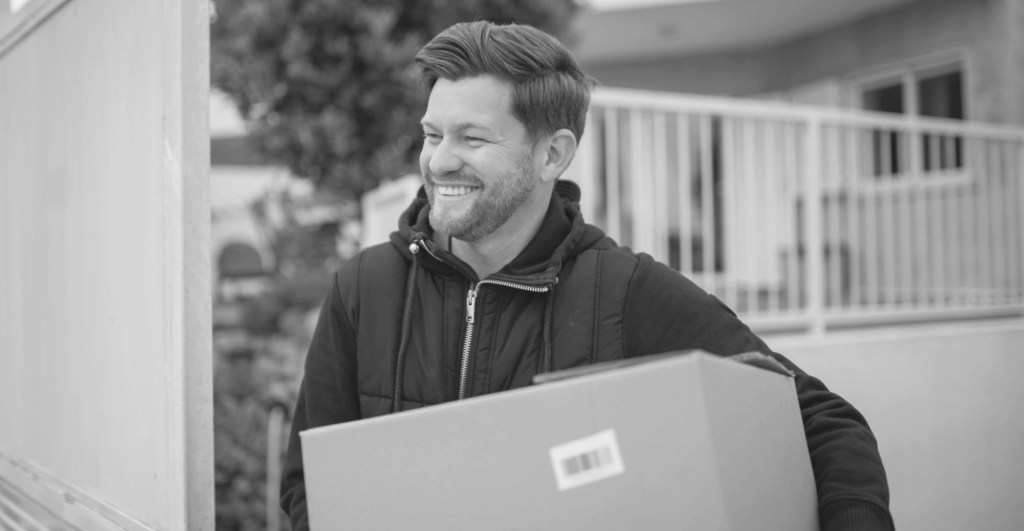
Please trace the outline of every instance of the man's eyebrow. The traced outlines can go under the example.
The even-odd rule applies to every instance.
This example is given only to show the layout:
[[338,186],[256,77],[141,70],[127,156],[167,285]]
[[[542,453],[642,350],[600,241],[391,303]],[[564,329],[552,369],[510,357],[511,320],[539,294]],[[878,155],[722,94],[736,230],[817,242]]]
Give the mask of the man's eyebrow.
[[[455,125],[452,132],[461,132],[468,129],[479,129],[490,132],[492,129],[480,123],[474,122],[463,122]],[[422,126],[434,129],[440,129],[424,118],[420,122]]]

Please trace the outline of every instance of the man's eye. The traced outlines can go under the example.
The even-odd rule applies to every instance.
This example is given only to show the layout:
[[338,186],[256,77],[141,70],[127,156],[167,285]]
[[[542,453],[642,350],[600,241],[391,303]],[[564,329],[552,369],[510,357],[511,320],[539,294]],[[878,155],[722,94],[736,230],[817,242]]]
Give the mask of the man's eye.
[[435,133],[425,132],[424,134],[424,138],[432,140],[438,140],[442,137],[440,135]]
[[481,138],[477,137],[467,136],[465,138],[467,142],[476,143],[481,143],[485,142],[485,140]]

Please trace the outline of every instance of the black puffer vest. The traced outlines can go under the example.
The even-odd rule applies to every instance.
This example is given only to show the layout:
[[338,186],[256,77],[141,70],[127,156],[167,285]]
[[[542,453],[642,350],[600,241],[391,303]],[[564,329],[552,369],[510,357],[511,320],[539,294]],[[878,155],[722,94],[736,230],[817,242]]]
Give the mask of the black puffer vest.
[[628,284],[639,259],[631,253],[623,252],[597,228],[585,225],[578,209],[579,189],[573,182],[559,181],[540,232],[514,261],[497,273],[480,282],[471,268],[453,255],[435,247],[427,218],[429,205],[423,193],[403,215],[399,231],[392,234],[391,243],[369,248],[361,253],[358,274],[343,277],[339,287],[357,338],[358,386],[362,418],[530,385],[534,374],[623,358],[623,314]]

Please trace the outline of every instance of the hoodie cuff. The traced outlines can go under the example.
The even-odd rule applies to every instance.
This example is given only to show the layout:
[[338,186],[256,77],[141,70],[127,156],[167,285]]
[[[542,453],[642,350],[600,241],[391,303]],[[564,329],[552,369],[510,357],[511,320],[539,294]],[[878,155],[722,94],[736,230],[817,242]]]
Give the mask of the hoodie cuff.
[[820,531],[894,531],[894,525],[889,511],[883,507],[871,502],[856,500],[838,500],[827,504],[819,508]]

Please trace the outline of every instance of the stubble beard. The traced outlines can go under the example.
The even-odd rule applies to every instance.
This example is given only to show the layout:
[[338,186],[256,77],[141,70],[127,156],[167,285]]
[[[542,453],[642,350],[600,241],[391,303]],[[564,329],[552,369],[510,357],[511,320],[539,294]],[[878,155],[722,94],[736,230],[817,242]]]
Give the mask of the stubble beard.
[[[491,234],[507,222],[526,201],[536,185],[534,172],[529,157],[522,157],[513,168],[487,186],[480,189],[479,195],[472,203],[468,211],[457,216],[446,210],[435,208],[435,188],[433,176],[426,168],[423,178],[431,208],[429,215],[430,224],[436,232],[467,242],[474,242]],[[480,179],[461,172],[445,179],[449,181],[479,185]]]

